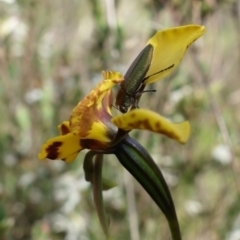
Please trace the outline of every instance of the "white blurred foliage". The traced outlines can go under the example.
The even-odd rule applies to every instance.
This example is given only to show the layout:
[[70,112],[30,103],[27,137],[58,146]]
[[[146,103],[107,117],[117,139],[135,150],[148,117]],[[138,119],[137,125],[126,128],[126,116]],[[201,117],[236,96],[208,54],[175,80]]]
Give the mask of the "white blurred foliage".
[[0,37],[6,37],[11,34],[12,36],[12,43],[11,41],[12,47],[12,54],[15,56],[20,56],[22,55],[24,51],[24,47],[23,43],[25,39],[28,29],[27,25],[18,17],[16,16],[12,16],[4,20],[0,25]]
[[179,181],[179,179],[177,175],[172,172],[166,170],[166,168],[172,169],[170,168],[174,166],[174,162],[172,157],[170,156],[162,156],[158,153],[156,153],[151,155],[156,163],[159,167],[160,168],[165,180],[169,186],[173,187],[177,185]]
[[227,240],[240,240],[240,229],[235,229],[237,230],[233,230],[226,239]]
[[85,189],[89,187],[89,185],[85,180],[81,170],[76,173],[71,172],[71,174],[67,173],[61,176],[55,180],[53,193],[54,197],[57,201],[62,202],[62,205],[58,211],[48,215],[43,221],[48,222],[52,227],[55,232],[67,232],[63,240],[79,240],[77,239],[86,240],[90,240],[87,236],[88,222],[84,216],[84,212],[80,213],[76,210],[77,205],[81,204],[81,194]]
[[169,171],[163,170],[161,170],[161,171],[166,182],[168,186],[174,187],[175,186],[178,184],[179,180],[178,176],[174,174]]
[[189,200],[185,202],[185,209],[189,215],[194,216],[200,214],[203,210],[203,205],[199,202],[195,200]]
[[[65,231],[66,233],[64,240],[80,240],[78,239],[85,240],[89,240],[86,236],[86,232],[87,224],[85,219],[80,214],[76,213],[72,213],[72,214],[67,216],[63,214],[59,213],[56,213],[51,215],[48,219],[53,227],[54,231],[58,232]],[[81,238],[78,237],[81,236]]]
[[55,180],[54,196],[58,201],[62,201],[64,202],[61,208],[61,211],[66,214],[67,214],[73,211],[80,202],[81,201],[81,197],[80,193],[90,185],[86,182],[83,176],[80,177],[68,174],[66,174]]
[[104,201],[106,201],[106,206],[108,201],[115,209],[121,210],[125,209],[126,204],[124,199],[123,197],[124,193],[122,192],[122,188],[118,187],[115,187],[107,191],[103,191]]
[[17,1],[13,0],[0,0],[0,2],[11,4],[15,3]]
[[25,99],[28,104],[32,104],[41,100],[43,96],[43,91],[39,88],[36,88],[32,89],[25,94]]
[[24,154],[25,154],[30,151],[33,142],[31,132],[31,118],[28,109],[26,105],[20,102],[15,106],[15,112],[16,122],[18,123],[20,130],[20,138],[18,146],[18,151]]
[[240,240],[240,213],[239,213],[235,220],[232,228],[229,234],[227,235],[226,240]]
[[232,160],[231,153],[229,147],[223,144],[220,144],[216,146],[215,147],[212,151],[212,156],[214,160],[219,162],[224,165],[230,164],[230,163]]
[[42,37],[39,42],[38,49],[38,53],[41,58],[46,58],[46,59],[52,56],[54,48],[53,45],[54,45],[54,41],[56,41],[56,39],[54,39],[54,34],[51,32],[46,32]]
[[33,183],[36,178],[36,174],[33,172],[29,172],[25,173],[20,177],[18,181],[18,185],[23,188],[25,188],[29,186]]
[[7,154],[6,154],[3,159],[4,164],[9,167],[13,167],[14,165],[18,163],[18,161],[15,155],[11,153]]
[[172,91],[170,95],[170,100],[169,98],[170,102],[171,102],[175,104],[182,100],[185,97],[189,95],[193,92],[193,88],[191,86],[187,85],[185,86],[180,88],[180,89]]
[[240,104],[240,88],[232,92],[229,96],[229,103],[233,105],[238,104]]
[[27,27],[17,16],[11,16],[1,23],[0,28],[0,34],[3,36],[5,36],[13,33],[19,35],[17,36],[21,36],[25,35]]
[[42,192],[37,188],[31,188],[29,192],[29,197],[32,203],[37,204],[41,204],[42,201],[44,201],[44,196]]

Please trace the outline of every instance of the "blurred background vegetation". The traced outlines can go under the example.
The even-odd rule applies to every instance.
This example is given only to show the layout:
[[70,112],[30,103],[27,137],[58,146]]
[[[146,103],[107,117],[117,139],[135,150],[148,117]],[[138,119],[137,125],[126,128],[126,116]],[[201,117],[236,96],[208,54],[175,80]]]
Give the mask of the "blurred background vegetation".
[[[206,34],[191,46],[179,67],[172,75],[150,87],[158,90],[156,94],[144,94],[139,107],[146,107],[156,111],[174,121],[190,120],[192,128],[192,132],[189,142],[182,146],[175,142],[148,132],[136,132],[132,133],[150,152],[163,172],[172,193],[181,227],[184,240],[216,240],[221,239],[240,240],[240,176],[239,172],[240,136],[240,2],[236,0],[168,0],[115,0],[74,0],[70,1],[58,0],[0,0],[0,176],[0,239],[27,240],[76,240],[103,240],[104,238],[93,204],[91,187],[84,179],[82,167],[83,153],[79,154],[77,161],[69,165],[59,161],[38,161],[37,156],[43,142],[57,134],[57,125],[63,121],[68,119],[72,109],[101,79],[101,70],[115,70],[124,73],[149,38],[156,30],[193,23],[205,25],[207,30]],[[104,163],[104,177],[117,182],[118,186],[104,193],[107,211],[111,220],[110,232],[114,239],[148,240],[153,239],[171,239],[167,223],[162,213],[146,193],[121,166],[114,156],[110,156]]]

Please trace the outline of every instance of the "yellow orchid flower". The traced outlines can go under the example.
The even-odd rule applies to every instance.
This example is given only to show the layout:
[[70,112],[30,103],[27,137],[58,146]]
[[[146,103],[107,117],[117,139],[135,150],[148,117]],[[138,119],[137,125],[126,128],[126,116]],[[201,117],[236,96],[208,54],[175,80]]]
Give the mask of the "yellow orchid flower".
[[80,151],[86,148],[93,149],[103,150],[107,148],[117,130],[116,126],[111,123],[111,112],[112,98],[111,91],[109,91],[112,87],[123,80],[121,74],[117,73],[103,73],[105,79],[96,86],[73,110],[69,121],[64,122],[58,126],[61,135],[50,139],[42,146],[42,149],[38,156],[40,160],[47,158],[54,160],[57,159],[61,159],[67,162],[73,162]]
[[[104,185],[101,175],[103,154],[115,154],[118,160],[136,179],[143,187],[162,211],[166,217],[170,228],[173,239],[181,239],[181,235],[177,217],[173,201],[167,185],[161,172],[149,154],[138,142],[131,138],[128,134],[132,129],[148,130],[153,132],[162,134],[183,144],[187,142],[190,132],[190,126],[187,121],[179,123],[173,123],[160,115],[152,111],[144,109],[138,109],[137,104],[144,90],[145,85],[151,83],[164,77],[177,67],[189,45],[203,34],[205,30],[204,26],[193,25],[190,25],[157,32],[148,42],[146,46],[132,64],[124,77],[119,72],[103,72],[103,79],[73,110],[69,119],[58,126],[60,135],[47,140],[43,146],[38,156],[40,160],[47,158],[54,160],[60,159],[66,162],[71,162],[75,160],[79,152],[84,149],[89,149],[88,153],[85,155],[83,167],[85,172],[85,179],[91,182],[93,186],[94,198],[100,222],[107,239],[109,235],[108,230],[108,222],[103,205],[102,194],[102,189]],[[118,108],[122,113],[114,117],[112,111],[113,99],[112,89],[116,84],[121,85],[116,98],[116,104]]]
[[173,28],[162,31],[158,31],[147,43],[147,47],[139,55],[131,66],[123,79],[122,75],[117,72],[103,72],[104,80],[95,88],[73,109],[69,122],[64,122],[58,126],[61,135],[48,140],[43,146],[39,156],[40,159],[50,158],[51,159],[61,159],[67,162],[73,161],[76,157],[79,151],[85,148],[100,150],[106,150],[110,145],[112,148],[113,141],[119,128],[127,132],[133,129],[145,129],[163,134],[180,142],[185,143],[189,135],[190,129],[188,121],[180,124],[171,123],[162,117],[148,110],[138,109],[116,117],[112,117],[111,108],[113,99],[112,97],[111,88],[117,84],[121,86],[117,95],[117,99],[116,104],[122,112],[127,112],[129,106],[134,102],[134,105],[138,101],[145,85],[153,82],[164,77],[176,68],[189,45],[204,33],[206,27],[195,25],[184,26]]
[[184,144],[187,140],[190,132],[190,126],[188,122],[185,122],[178,124],[171,123],[161,116],[149,110],[137,109],[128,113],[113,117],[112,116],[111,108],[113,99],[112,96],[111,88],[122,81],[123,81],[122,75],[117,72],[103,72],[104,79],[81,101],[78,104],[73,110],[69,121],[65,121],[58,126],[61,135],[50,139],[42,146],[42,149],[38,156],[42,160],[46,158],[53,159],[61,159],[67,162],[73,162],[80,151],[86,148],[93,150],[102,150],[106,151],[114,147],[112,143],[116,136],[118,129],[124,130],[126,135],[131,129],[144,129],[163,134]]

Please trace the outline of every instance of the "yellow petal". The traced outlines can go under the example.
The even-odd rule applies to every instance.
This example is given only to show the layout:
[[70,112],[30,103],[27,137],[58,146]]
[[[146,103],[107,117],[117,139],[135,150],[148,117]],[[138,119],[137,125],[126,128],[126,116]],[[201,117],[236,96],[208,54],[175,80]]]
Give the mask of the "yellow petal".
[[79,137],[72,134],[73,133],[68,133],[68,134],[55,137],[48,140],[47,141],[42,147],[41,151],[38,156],[39,159],[42,160],[46,158],[53,159],[51,160],[60,159],[69,162],[74,160],[80,150],[82,150],[82,146],[80,145],[80,141]]
[[110,79],[109,80],[119,79],[123,79],[123,77],[121,73],[113,71],[102,71],[102,73],[104,80]]
[[73,162],[76,158],[79,152],[79,151],[75,153],[73,153],[73,154],[69,156],[64,159],[61,160],[63,160],[68,163],[69,163]]
[[185,26],[178,27],[167,29],[168,30],[159,31],[151,38],[149,40],[147,44],[150,44],[154,46],[153,56],[151,65],[146,75],[145,83],[148,84],[153,82],[159,80],[167,75],[175,69],[180,62],[184,55],[188,47],[196,40],[204,34],[205,30],[205,26],[193,25],[187,25]]
[[144,129],[148,130],[165,135],[181,143],[185,143],[188,139],[190,132],[190,126],[189,122],[186,121],[181,123],[174,123],[170,122],[165,118],[152,111],[144,109],[135,109],[126,113],[113,118],[112,121],[115,125],[124,130],[129,131],[127,130],[138,129]]
[[58,129],[61,135],[67,135],[65,134],[70,133],[69,121],[64,121],[62,124],[58,125]]
[[108,113],[108,114],[112,116],[112,112],[113,100],[113,96],[111,88],[110,91],[109,89],[102,101],[102,108],[106,110]]
[[[112,115],[112,113],[111,109],[113,104],[113,99],[112,92],[110,89],[106,94],[103,100],[102,105],[103,103],[103,108],[106,109],[109,114]],[[102,71],[102,73],[104,80],[108,80],[121,79],[121,81],[123,81],[123,77],[121,73],[112,71]]]
[[[112,133],[110,132],[115,133],[117,132],[117,128],[111,122],[111,117],[106,121],[108,121],[112,124],[109,126],[105,124],[102,122],[93,122],[91,128],[88,132],[87,136],[80,138],[83,139],[93,139],[102,142],[109,143],[113,138],[115,134],[113,135],[109,135]],[[112,127],[115,127],[113,130]],[[111,128],[110,130],[109,127]],[[112,125],[114,126],[111,126]]]
[[120,78],[121,79],[104,80],[97,85],[91,92],[91,93],[87,96],[73,109],[72,114],[70,118],[70,128],[71,132],[78,136],[82,139],[92,139],[107,142],[111,141],[111,136],[112,136],[110,131],[114,130],[116,133],[115,126],[111,122],[111,117],[109,109],[106,109],[106,103],[108,104],[112,101],[104,97],[111,97],[109,90],[115,85],[124,80]]
[[[102,102],[103,108],[107,110],[107,111],[110,115],[112,114],[111,110],[113,103],[113,99],[112,92],[113,91],[109,90],[108,91],[104,97]],[[119,82],[123,81],[123,77],[121,73],[113,71],[102,71],[102,73],[104,80],[120,80]]]

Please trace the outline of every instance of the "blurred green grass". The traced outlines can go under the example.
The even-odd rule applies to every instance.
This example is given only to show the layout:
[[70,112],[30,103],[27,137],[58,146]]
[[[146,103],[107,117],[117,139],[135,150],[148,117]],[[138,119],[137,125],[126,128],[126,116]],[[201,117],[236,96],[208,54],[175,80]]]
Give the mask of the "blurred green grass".
[[[90,0],[92,1],[0,0],[0,7],[0,185],[0,238],[18,240],[73,239],[104,239],[94,208],[90,185],[84,181],[82,166],[83,154],[79,155],[77,161],[71,164],[49,161],[38,161],[37,156],[43,142],[57,133],[57,125],[68,118],[72,109],[101,79],[101,70],[116,70],[124,74],[130,64],[152,34],[159,29],[193,23],[205,25],[207,29],[205,35],[190,48],[177,70],[169,77],[151,87],[158,89],[157,94],[144,94],[139,106],[150,108],[175,121],[190,120],[192,127],[192,133],[189,142],[183,146],[162,137],[146,132],[140,133],[136,131],[132,133],[151,153],[165,175],[174,199],[182,231],[183,239],[227,239],[232,240],[239,239],[240,219],[238,167],[233,161],[239,162],[240,150],[240,85],[239,81],[240,69],[240,1],[189,1],[136,1]],[[129,204],[126,195],[125,175],[121,166],[111,156],[104,163],[104,176],[117,182],[119,186],[105,193],[107,211],[111,220],[110,232],[114,239],[126,239],[139,240],[131,238],[133,231],[138,232],[142,239],[171,239],[167,224],[162,214],[139,185],[133,179],[138,217],[138,227],[130,230],[127,209]],[[223,138],[224,132],[219,128],[218,121],[224,118],[232,145]],[[220,106],[220,112],[215,109]]]

